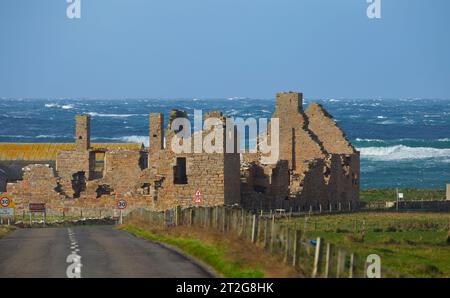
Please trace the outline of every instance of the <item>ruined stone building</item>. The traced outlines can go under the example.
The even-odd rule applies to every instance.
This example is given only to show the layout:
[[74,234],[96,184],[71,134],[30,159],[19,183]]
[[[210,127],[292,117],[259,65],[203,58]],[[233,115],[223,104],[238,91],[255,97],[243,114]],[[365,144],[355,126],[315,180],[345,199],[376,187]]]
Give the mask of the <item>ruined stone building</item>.
[[[162,210],[178,206],[190,206],[194,204],[195,192],[201,191],[202,205],[240,205],[248,209],[288,209],[299,210],[339,208],[346,209],[355,205],[359,199],[359,154],[347,140],[343,132],[322,106],[312,103],[304,112],[302,94],[296,93],[279,93],[276,99],[276,108],[273,118],[280,118],[280,154],[277,164],[262,164],[257,154],[239,153],[237,149],[237,134],[229,135],[225,129],[223,139],[234,138],[236,149],[233,153],[189,153],[175,154],[166,142],[171,141],[176,132],[170,129],[173,120],[180,117],[187,118],[186,112],[175,110],[171,113],[168,127],[164,129],[164,118],[162,113],[152,113],[149,117],[149,131],[150,145],[147,149],[141,145],[118,144],[102,146],[90,143],[90,116],[80,115],[76,117],[76,136],[75,145],[60,146],[44,160],[37,163],[30,161],[24,166],[19,179],[8,179],[6,194],[15,199],[17,208],[24,210],[29,202],[46,202],[49,210],[68,213],[91,209],[109,211],[115,207],[118,199],[126,199],[129,210],[139,207]],[[205,113],[205,117],[219,117],[225,127],[226,117],[219,112]],[[12,156],[0,147],[0,169],[2,165],[2,156]],[[1,183],[6,179],[0,170],[0,192],[5,190]],[[196,133],[207,134],[208,130]]]
[[271,209],[280,208],[306,211],[310,208],[316,209],[343,209],[354,208],[359,200],[359,192],[360,158],[359,153],[349,142],[330,114],[319,104],[311,103],[305,112],[303,108],[303,94],[290,92],[277,94],[275,111],[272,118],[280,118],[279,136],[280,148],[279,162],[276,166],[258,164],[258,155],[248,154],[244,158],[245,164],[241,169],[243,178],[242,197],[242,204],[248,209]]

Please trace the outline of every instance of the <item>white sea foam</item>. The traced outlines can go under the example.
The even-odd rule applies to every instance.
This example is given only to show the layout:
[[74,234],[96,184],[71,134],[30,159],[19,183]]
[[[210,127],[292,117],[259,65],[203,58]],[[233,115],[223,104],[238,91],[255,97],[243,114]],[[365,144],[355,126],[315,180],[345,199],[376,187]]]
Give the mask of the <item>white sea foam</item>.
[[355,140],[359,142],[384,142],[386,141],[380,139],[376,139],[360,138],[356,138]]
[[74,107],[74,105],[72,104],[68,104],[62,105],[55,103],[51,103],[43,105],[48,108],[60,108],[66,110],[73,109]]
[[71,138],[71,136],[63,135],[39,135],[35,137],[41,139],[42,138],[48,139],[52,138],[50,139],[63,138]]
[[396,146],[384,147],[367,147],[357,148],[361,153],[362,158],[367,158],[367,159],[387,161],[394,160],[403,160],[418,159],[437,158],[450,157],[450,149],[441,149],[426,147],[410,147],[402,145],[394,145]]
[[147,136],[139,136],[134,135],[130,136],[126,136],[118,138],[115,139],[128,143],[136,143],[143,144],[148,147],[149,145],[149,137]]
[[105,114],[94,112],[89,112],[88,114],[93,117],[106,117],[121,118],[125,118],[135,116],[142,116],[139,114]]

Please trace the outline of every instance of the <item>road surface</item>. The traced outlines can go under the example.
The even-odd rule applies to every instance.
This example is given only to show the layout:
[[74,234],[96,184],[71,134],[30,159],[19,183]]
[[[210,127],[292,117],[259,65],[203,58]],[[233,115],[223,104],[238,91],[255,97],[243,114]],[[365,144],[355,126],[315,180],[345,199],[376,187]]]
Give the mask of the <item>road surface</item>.
[[85,278],[108,277],[212,277],[205,270],[179,254],[152,242],[137,238],[126,232],[116,230],[111,226],[81,226],[83,227],[18,229],[0,240],[0,278],[7,277],[80,277]]

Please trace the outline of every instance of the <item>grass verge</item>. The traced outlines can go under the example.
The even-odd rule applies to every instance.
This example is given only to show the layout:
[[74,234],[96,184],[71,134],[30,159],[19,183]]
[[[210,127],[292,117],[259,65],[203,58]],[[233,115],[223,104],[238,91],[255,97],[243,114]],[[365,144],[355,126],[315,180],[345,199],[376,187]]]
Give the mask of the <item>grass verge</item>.
[[2,238],[15,229],[13,226],[0,226],[0,238]]
[[198,228],[176,227],[168,229],[159,229],[151,226],[146,223],[133,222],[124,225],[118,228],[134,235],[145,239],[165,243],[177,247],[189,255],[194,257],[202,261],[210,266],[224,277],[233,278],[251,278],[274,277],[300,277],[301,273],[283,264],[275,257],[266,252],[262,249],[237,237],[230,235],[204,229]]

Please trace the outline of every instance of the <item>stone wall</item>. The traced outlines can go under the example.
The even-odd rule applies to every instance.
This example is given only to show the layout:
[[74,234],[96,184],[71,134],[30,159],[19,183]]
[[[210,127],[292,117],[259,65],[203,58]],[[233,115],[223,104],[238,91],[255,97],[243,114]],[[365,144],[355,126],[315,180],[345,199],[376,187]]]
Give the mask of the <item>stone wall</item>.
[[138,150],[117,149],[106,152],[105,157],[103,178],[98,181],[97,184],[106,185],[110,186],[114,191],[115,193],[119,194],[130,193],[139,187],[139,180],[142,170],[141,165],[142,159],[145,154],[144,152]]
[[63,196],[57,192],[58,183],[53,169],[48,165],[39,164],[35,165],[29,165],[23,169],[23,180],[15,183],[8,183],[7,190],[8,195],[16,201],[16,207],[18,211],[27,210],[28,203],[47,203],[51,205],[53,203],[59,203]]
[[355,150],[348,140],[346,138],[344,133],[338,126],[329,113],[320,105],[316,103],[310,103],[306,111],[306,114],[308,118],[308,128],[319,138],[322,143],[324,148],[328,153],[345,154],[351,154],[355,153]]
[[[185,206],[193,205],[196,191],[199,190],[202,194],[202,205],[215,205],[240,203],[240,181],[239,177],[240,165],[239,153],[194,153],[192,141],[192,153],[183,153],[177,154],[172,151],[169,144],[160,144],[160,140],[164,140],[161,128],[162,115],[152,114],[151,121],[156,120],[156,125],[150,124],[150,137],[158,140],[150,147],[148,169],[141,180],[142,184],[149,184],[154,198],[154,209],[167,209],[178,205]],[[176,134],[170,130],[172,120],[178,117],[187,117],[186,112],[174,110],[171,114],[168,127],[165,134],[165,138],[169,143]],[[176,178],[179,173],[181,164],[185,164],[185,172],[183,169],[183,179]],[[206,114],[205,118],[215,115],[222,116],[217,114]],[[205,135],[210,132],[204,131]]]
[[84,151],[65,150],[63,151],[59,151],[57,155],[56,168],[58,176],[66,180],[73,180],[73,175],[79,172],[83,172],[86,178],[90,179],[92,175],[95,170],[95,152],[86,150]]
[[290,169],[302,171],[303,161],[308,160],[312,160],[318,158],[325,158],[326,153],[321,143],[317,137],[308,127],[308,120],[302,108],[303,96],[301,93],[278,93],[276,100],[276,109],[272,117],[279,118],[280,129],[279,132],[280,154],[279,159],[288,161]]

